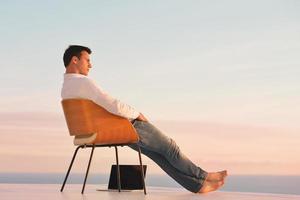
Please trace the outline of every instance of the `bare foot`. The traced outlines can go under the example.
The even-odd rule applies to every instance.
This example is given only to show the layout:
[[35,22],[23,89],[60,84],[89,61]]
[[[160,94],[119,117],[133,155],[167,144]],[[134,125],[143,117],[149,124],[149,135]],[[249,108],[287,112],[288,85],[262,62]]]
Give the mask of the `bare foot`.
[[205,193],[217,190],[218,189],[222,186],[224,185],[224,181],[222,180],[223,181],[212,182],[206,181],[204,182],[202,188],[197,192],[200,193]]
[[223,179],[227,176],[227,172],[226,170],[222,170],[224,171],[214,172],[208,173],[208,175],[206,179],[206,181],[220,181],[225,180]]

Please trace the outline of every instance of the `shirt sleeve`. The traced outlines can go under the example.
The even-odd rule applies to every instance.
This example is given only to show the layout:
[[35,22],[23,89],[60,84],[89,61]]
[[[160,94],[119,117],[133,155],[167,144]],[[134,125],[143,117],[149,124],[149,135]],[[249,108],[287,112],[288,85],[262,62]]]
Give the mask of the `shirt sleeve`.
[[107,93],[94,83],[95,82],[89,79],[86,79],[87,82],[85,90],[87,91],[88,95],[92,101],[101,106],[111,113],[112,113],[119,116],[131,119],[136,119],[139,115],[140,113],[132,107],[124,103],[119,100],[114,98]]

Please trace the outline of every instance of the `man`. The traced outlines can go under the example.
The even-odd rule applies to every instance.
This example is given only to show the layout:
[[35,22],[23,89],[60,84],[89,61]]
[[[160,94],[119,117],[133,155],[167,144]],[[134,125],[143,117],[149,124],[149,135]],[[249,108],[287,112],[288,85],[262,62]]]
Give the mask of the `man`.
[[[183,155],[174,141],[170,138],[166,136],[152,124],[148,122],[147,118],[141,113],[130,106],[112,97],[93,82],[88,76],[89,71],[92,67],[90,59],[91,50],[87,47],[75,45],[71,45],[66,50],[63,57],[64,64],[66,69],[61,95],[63,99],[79,98],[91,100],[113,114],[118,115],[131,120],[138,134],[140,139],[137,145],[139,145],[143,154],[147,156],[159,165],[164,171],[185,188],[190,191],[196,193],[204,193],[216,190],[224,184],[224,180],[227,175],[227,171],[225,169],[224,171],[208,173],[190,161],[187,157]],[[136,146],[132,145],[130,147],[136,150]]]

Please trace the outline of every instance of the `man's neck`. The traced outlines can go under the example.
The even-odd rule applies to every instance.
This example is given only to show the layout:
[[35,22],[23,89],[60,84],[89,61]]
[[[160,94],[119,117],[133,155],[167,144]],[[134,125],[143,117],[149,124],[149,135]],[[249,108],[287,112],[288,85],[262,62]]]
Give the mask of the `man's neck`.
[[66,69],[66,73],[65,71],[66,75],[68,73],[74,73],[72,74],[76,73],[74,74],[79,74],[79,73],[78,69],[74,66],[68,66]]

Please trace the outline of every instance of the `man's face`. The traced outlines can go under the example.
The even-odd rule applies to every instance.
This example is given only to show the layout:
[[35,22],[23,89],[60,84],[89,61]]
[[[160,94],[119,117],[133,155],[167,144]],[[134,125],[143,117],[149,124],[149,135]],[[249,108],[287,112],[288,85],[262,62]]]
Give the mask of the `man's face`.
[[87,76],[90,68],[92,67],[90,60],[90,56],[87,51],[82,51],[80,57],[80,59],[78,59],[76,65],[78,70],[80,74],[85,75]]

